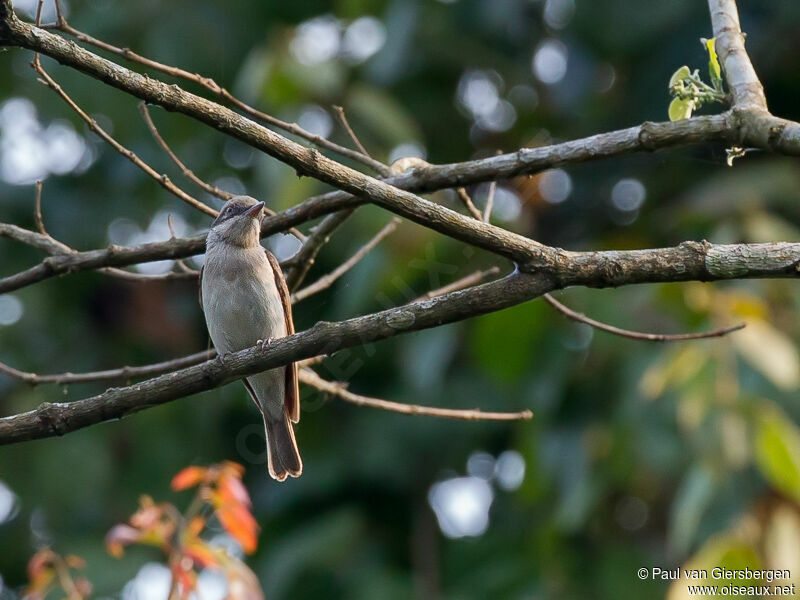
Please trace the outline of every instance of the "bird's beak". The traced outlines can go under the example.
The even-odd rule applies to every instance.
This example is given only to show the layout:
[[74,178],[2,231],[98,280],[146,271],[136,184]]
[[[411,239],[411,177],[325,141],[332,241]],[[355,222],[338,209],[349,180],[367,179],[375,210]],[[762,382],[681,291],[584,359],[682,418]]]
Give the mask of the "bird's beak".
[[255,219],[259,217],[265,205],[264,201],[261,201],[246,211],[245,215]]

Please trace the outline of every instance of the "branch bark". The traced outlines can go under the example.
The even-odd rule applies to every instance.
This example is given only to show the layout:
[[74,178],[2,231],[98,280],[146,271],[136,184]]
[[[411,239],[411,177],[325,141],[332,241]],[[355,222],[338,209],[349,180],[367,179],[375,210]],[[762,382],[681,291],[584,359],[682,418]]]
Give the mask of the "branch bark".
[[517,271],[501,279],[434,298],[335,323],[320,322],[308,330],[275,340],[263,351],[259,345],[227,356],[224,361],[214,360],[179,370],[127,387],[111,389],[99,395],[69,403],[46,403],[34,410],[0,419],[0,445],[65,434],[90,425],[122,417],[146,408],[217,387],[249,375],[313,356],[329,354],[345,348],[381,340],[397,335],[454,322],[506,308],[570,285],[601,287],[672,281],[707,281],[766,277],[797,278],[800,264],[800,243],[716,245],[692,242],[669,248],[643,250],[578,253],[558,251],[555,264],[535,274]]

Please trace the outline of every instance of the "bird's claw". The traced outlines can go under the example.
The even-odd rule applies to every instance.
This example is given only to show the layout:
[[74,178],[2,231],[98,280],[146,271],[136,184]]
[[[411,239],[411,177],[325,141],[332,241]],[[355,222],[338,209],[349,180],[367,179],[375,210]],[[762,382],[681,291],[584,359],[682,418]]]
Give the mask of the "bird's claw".
[[257,345],[259,345],[261,350],[266,350],[271,343],[272,343],[273,339],[274,338],[270,337],[266,339],[261,339],[257,340]]
[[217,360],[222,364],[226,363],[225,362],[226,358],[232,354],[231,352],[220,352],[222,353],[218,353]]

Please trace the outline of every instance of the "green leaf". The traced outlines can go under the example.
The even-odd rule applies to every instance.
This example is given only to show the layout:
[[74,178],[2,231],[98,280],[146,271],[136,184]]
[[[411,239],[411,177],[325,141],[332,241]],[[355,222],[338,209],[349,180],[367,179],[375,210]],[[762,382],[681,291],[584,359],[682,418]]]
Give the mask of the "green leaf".
[[720,92],[722,89],[722,81],[721,68],[715,48],[715,38],[709,39],[701,39],[709,55],[709,74],[714,88]]
[[684,65],[675,71],[672,75],[669,81],[668,88],[670,89],[691,75],[690,70],[688,66]]
[[674,98],[670,103],[668,111],[670,121],[676,121],[690,118],[695,106],[695,103],[693,99]]
[[800,501],[800,431],[787,415],[776,406],[771,406],[762,412],[758,421],[755,439],[755,460],[758,467],[767,481],[774,487],[796,501]]

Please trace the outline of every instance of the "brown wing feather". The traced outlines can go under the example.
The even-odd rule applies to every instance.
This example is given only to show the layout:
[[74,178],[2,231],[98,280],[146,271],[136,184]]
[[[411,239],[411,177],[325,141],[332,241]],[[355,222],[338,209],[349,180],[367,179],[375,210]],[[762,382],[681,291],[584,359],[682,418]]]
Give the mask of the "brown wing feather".
[[202,283],[204,267],[204,265],[200,270],[198,281],[199,281],[198,294],[199,303],[202,311],[203,307],[202,287]]
[[[292,422],[297,423],[300,418],[300,402],[297,367],[297,363],[290,363],[285,370],[286,375],[285,390],[285,409],[288,416]],[[265,249],[266,255],[272,268],[276,284],[281,300],[285,316],[287,335],[291,335],[295,332],[293,323],[291,301],[290,294],[281,269],[277,260],[272,253]]]

